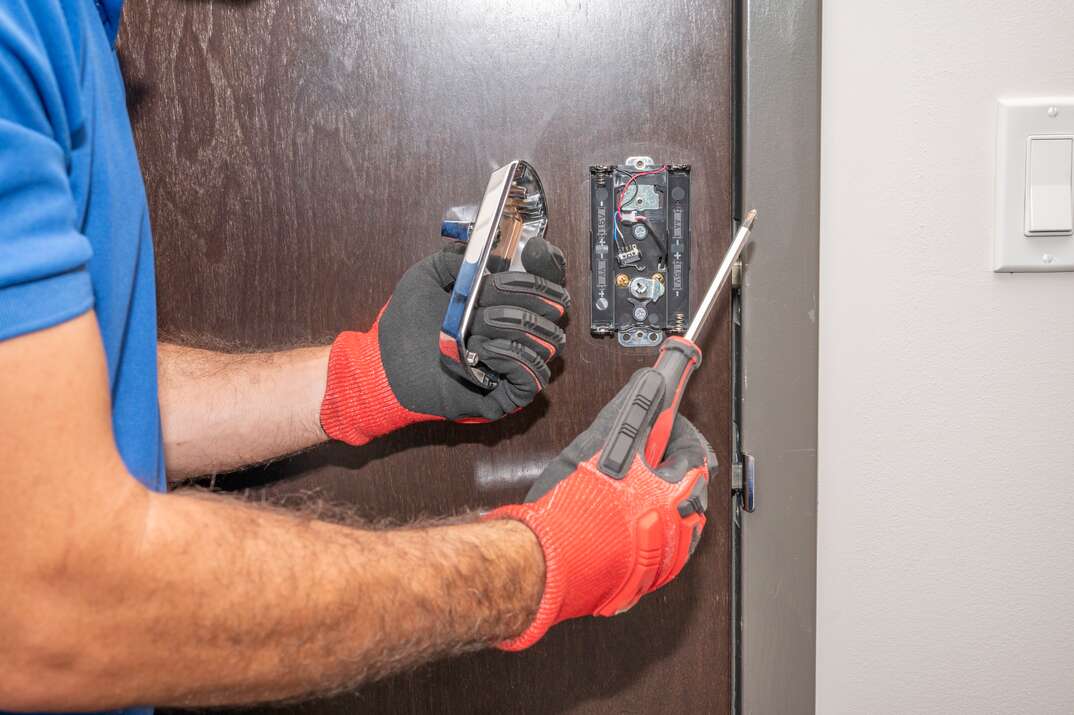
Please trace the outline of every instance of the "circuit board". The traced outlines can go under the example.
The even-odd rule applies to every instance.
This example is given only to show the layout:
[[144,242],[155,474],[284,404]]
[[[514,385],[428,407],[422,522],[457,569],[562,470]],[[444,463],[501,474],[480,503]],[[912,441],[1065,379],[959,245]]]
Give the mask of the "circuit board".
[[615,335],[623,347],[658,346],[668,334],[682,334],[690,319],[690,166],[683,164],[657,164],[648,157],[629,157],[623,165],[599,165],[590,167],[591,213],[590,251],[591,283],[591,332],[595,335]]

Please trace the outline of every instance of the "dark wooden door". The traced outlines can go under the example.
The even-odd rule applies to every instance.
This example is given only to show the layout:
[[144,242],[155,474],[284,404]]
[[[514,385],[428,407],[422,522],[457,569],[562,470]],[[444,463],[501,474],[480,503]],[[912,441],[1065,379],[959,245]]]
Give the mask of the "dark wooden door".
[[[550,238],[567,252],[574,305],[566,354],[547,393],[521,414],[490,426],[419,425],[357,450],[336,444],[254,471],[217,481],[280,495],[309,491],[353,505],[366,516],[408,519],[518,501],[546,462],[585,426],[635,369],[653,361],[653,352],[628,350],[588,334],[588,164],[617,162],[636,153],[693,165],[696,288],[715,271],[730,228],[731,0],[541,0],[536,2],[300,0],[128,0],[121,51],[156,236],[161,330],[212,343],[261,349],[324,341],[341,329],[367,327],[407,266],[439,246],[438,227],[443,208],[478,200],[491,169],[517,156],[535,163],[549,192]],[[292,707],[296,712],[541,713],[728,712],[730,704],[729,326],[725,303],[703,342],[707,358],[683,407],[715,445],[722,467],[712,486],[710,523],[698,552],[680,579],[618,618],[578,620],[557,628],[540,645],[520,655],[489,651],[430,665],[343,697]]]

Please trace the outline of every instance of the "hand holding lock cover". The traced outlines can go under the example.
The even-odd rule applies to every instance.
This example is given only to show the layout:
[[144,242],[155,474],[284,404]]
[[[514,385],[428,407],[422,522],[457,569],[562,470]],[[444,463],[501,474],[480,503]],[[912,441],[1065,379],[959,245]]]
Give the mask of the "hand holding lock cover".
[[475,224],[459,221],[444,222],[443,235],[469,244],[453,243],[412,266],[404,275],[370,331],[343,333],[335,341],[330,355],[328,385],[321,413],[321,423],[329,437],[357,445],[412,423],[428,421],[487,422],[514,413],[528,405],[551,378],[548,363],[562,351],[566,335],[557,324],[571,303],[565,284],[565,264],[562,254],[542,238],[547,221],[543,191],[535,171],[526,162],[515,161],[493,173]]
[[532,270],[541,272],[541,267],[526,264],[541,261],[542,250],[526,250],[532,240],[536,249],[542,243],[548,220],[544,190],[536,170],[525,161],[515,160],[492,172],[473,224],[460,230],[458,221],[446,222],[442,234],[467,243],[441,329],[439,345],[443,363],[451,371],[464,377],[483,389],[493,389],[500,379],[495,372],[482,365],[475,350],[468,344],[476,306],[481,287],[487,275]]

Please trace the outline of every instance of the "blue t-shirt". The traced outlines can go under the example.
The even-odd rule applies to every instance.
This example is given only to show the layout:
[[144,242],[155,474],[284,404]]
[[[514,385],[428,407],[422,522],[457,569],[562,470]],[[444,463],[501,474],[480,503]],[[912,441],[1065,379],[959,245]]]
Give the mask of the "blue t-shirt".
[[123,0],[4,0],[0,5],[0,340],[47,328],[95,308],[107,360],[116,443],[130,473],[157,491],[165,487],[157,389],[155,280],[147,201],[125,103],[125,93],[114,45]]
[[0,341],[50,327],[95,309],[106,355],[116,444],[130,474],[154,490],[164,490],[165,482],[157,387],[155,290],[153,256],[146,197],[125,103],[125,94],[114,45],[123,0],[1,0],[0,5]]

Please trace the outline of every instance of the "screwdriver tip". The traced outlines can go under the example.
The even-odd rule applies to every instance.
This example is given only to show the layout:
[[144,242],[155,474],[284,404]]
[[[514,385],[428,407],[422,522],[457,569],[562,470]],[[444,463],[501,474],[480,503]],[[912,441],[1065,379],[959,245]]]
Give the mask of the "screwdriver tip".
[[755,209],[751,209],[746,215],[744,219],[741,224],[741,226],[747,229],[751,229],[756,217],[757,212]]

